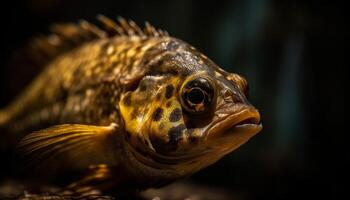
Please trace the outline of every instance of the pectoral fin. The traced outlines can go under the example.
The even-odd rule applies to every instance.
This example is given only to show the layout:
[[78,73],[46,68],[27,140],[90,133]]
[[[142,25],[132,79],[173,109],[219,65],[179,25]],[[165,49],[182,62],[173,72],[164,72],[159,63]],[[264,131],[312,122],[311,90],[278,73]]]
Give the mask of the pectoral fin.
[[90,165],[106,164],[110,166],[115,166],[118,162],[116,158],[116,155],[118,127],[115,123],[108,126],[99,126],[72,124],[66,124],[62,125],[54,126],[47,129],[41,130],[28,135],[21,140],[17,148],[14,166],[31,173],[32,169],[45,173],[54,174],[60,173],[64,171],[71,171],[87,169]]

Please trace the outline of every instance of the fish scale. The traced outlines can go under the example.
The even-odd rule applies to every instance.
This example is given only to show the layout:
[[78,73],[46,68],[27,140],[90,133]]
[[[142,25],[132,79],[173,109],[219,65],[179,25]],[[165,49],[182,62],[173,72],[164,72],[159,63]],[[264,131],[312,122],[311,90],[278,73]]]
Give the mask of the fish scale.
[[[35,83],[27,89],[28,93],[26,98],[19,98],[10,108],[11,112],[8,115],[15,119],[13,123],[18,127],[25,129],[32,126],[38,127],[37,124],[46,124],[51,121],[54,123],[59,119],[60,123],[84,123],[86,120],[92,123],[98,123],[102,119],[108,123],[109,114],[105,116],[103,110],[107,110],[113,105],[117,105],[118,99],[120,93],[114,93],[115,88],[121,88],[124,86],[117,81],[133,68],[139,62],[141,56],[147,49],[139,49],[141,39],[131,39],[130,42],[128,37],[123,37],[110,41],[105,41],[91,42],[79,48],[64,54],[54,60],[48,65],[46,70],[37,78]],[[63,102],[60,104],[66,104],[57,112],[51,112],[50,116],[41,116],[35,117],[39,120],[31,120],[36,113],[40,113],[44,110],[50,109],[51,102]],[[106,52],[112,47],[116,47],[113,54]],[[85,95],[86,91],[90,91],[90,95]],[[91,114],[83,117],[84,113],[89,113]],[[142,51],[135,52],[135,48]],[[106,96],[103,98],[99,98],[100,95]],[[142,41],[146,43],[155,41]],[[90,118],[94,115],[96,119]],[[79,111],[84,110],[83,114]],[[53,79],[56,81],[48,81]]]

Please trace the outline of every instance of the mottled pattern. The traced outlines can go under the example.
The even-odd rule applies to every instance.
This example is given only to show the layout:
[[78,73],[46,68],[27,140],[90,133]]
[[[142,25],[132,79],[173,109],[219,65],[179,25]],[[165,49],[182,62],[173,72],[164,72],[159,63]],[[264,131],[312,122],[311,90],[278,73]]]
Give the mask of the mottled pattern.
[[168,85],[166,88],[165,97],[168,99],[172,97],[174,92],[174,87],[172,85]]
[[175,122],[180,120],[182,116],[182,112],[180,108],[175,108],[171,113],[169,117],[169,121],[171,122]]
[[163,109],[162,108],[158,108],[153,112],[152,119],[155,121],[159,121],[161,118],[163,114]]
[[[44,155],[51,159],[49,163],[59,172],[65,174],[59,167],[90,170],[88,174],[68,187],[71,189],[94,184],[102,190],[107,190],[120,185],[127,187],[146,188],[152,186],[160,186],[189,175],[215,162],[244,143],[261,129],[259,112],[245,99],[247,81],[239,75],[226,72],[190,45],[178,39],[170,37],[166,32],[156,29],[147,23],[144,29],[139,28],[134,22],[120,18],[117,23],[103,16],[98,17],[105,27],[101,29],[85,21],[77,25],[72,24],[55,26],[52,35],[42,38],[36,42],[37,47],[48,54],[48,59],[42,62],[46,65],[45,69],[12,104],[0,112],[0,126],[6,129],[11,138],[23,138],[19,146],[22,153],[36,161],[40,160]],[[42,167],[40,161],[36,167]],[[57,159],[60,153],[64,155]]]

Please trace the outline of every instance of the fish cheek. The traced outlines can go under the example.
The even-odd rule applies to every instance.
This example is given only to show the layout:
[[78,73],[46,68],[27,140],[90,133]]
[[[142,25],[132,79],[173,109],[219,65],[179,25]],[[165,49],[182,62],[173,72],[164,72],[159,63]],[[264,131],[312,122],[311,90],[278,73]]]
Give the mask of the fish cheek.
[[141,128],[140,123],[138,120],[139,116],[140,118],[140,113],[142,113],[142,106],[136,104],[134,100],[134,95],[130,92],[126,92],[128,93],[122,95],[118,105],[121,117],[123,119],[125,128],[128,134],[127,136],[128,142],[133,143],[135,139],[135,133],[137,133],[140,129]]
[[154,95],[155,91],[153,91],[151,86],[149,82],[149,84],[142,84],[134,91],[129,91],[121,95],[119,103],[119,108],[121,117],[124,121],[126,131],[130,133],[131,137],[129,138],[131,143],[138,142],[138,137],[144,137],[143,132],[144,127],[147,123],[148,118],[158,118],[162,114],[162,110],[158,109],[156,115],[152,116],[150,112],[152,112],[151,110],[154,106],[154,102],[155,97]]
[[180,142],[184,139],[186,127],[184,123],[181,109],[181,105],[176,101],[176,98],[170,98],[165,100],[170,103],[166,103],[162,104],[162,107],[158,107],[153,111],[152,118],[151,127],[149,135],[151,141],[154,148],[156,152],[164,154],[176,151]]

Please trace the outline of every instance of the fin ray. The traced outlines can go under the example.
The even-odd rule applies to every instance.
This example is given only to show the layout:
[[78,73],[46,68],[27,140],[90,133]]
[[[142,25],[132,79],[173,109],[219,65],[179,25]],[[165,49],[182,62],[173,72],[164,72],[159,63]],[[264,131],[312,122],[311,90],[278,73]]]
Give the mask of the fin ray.
[[87,125],[67,124],[52,127],[32,133],[23,138],[17,147],[16,152],[15,165],[20,166],[20,170],[37,170],[51,168],[59,172],[86,169],[91,165],[102,164],[107,164],[113,166],[117,165],[118,161],[115,155],[118,127],[115,123],[108,126],[95,126]]
[[76,23],[62,23],[54,24],[49,28],[50,32],[48,35],[40,35],[32,39],[27,46],[19,51],[15,58],[14,65],[20,65],[18,64],[26,65],[30,64],[30,65],[42,67],[60,55],[74,49],[79,47],[85,43],[94,41],[103,38],[107,38],[117,36],[137,36],[142,38],[163,37],[167,37],[169,36],[167,32],[156,28],[146,22],[144,28],[140,28],[134,21],[125,19],[121,17],[119,17],[115,20],[109,18],[103,15],[98,15],[97,20],[101,26],[98,26],[85,20],[81,20]]
[[53,24],[50,28],[51,34],[46,36],[44,35],[34,38],[24,50],[23,54],[32,60],[33,64],[43,66],[61,54],[78,47],[85,43],[93,41],[98,39],[111,37],[120,35],[121,36],[136,36],[144,38],[157,37],[165,37],[169,36],[167,32],[156,28],[146,21],[145,26],[142,30],[133,20],[127,20],[119,16],[117,20],[113,20],[103,15],[98,15],[97,19],[102,26],[99,27],[85,20],[81,20],[77,23],[69,23]]

